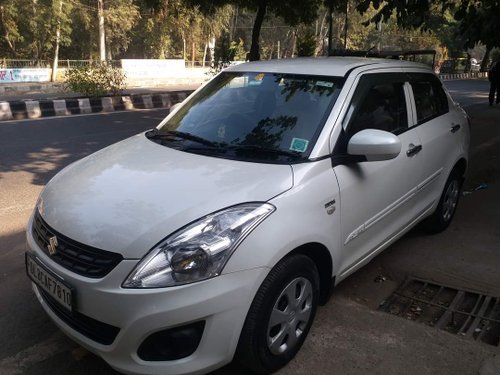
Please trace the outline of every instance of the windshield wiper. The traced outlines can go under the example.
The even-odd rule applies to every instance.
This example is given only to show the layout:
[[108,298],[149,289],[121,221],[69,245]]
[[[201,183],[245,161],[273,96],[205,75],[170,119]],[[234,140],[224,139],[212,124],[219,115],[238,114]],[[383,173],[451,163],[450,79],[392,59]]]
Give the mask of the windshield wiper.
[[219,147],[220,145],[219,143],[207,140],[207,139],[185,132],[175,131],[161,132],[156,129],[152,129],[154,130],[149,131],[145,134],[148,139],[173,140],[187,140],[191,141],[210,147]]

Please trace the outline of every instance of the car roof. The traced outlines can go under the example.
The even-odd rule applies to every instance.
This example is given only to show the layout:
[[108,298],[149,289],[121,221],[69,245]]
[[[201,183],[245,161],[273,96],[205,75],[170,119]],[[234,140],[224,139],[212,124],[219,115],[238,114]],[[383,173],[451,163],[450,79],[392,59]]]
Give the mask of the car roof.
[[379,58],[349,57],[302,57],[296,58],[260,61],[244,63],[229,67],[224,71],[241,72],[259,72],[276,73],[299,74],[334,76],[344,76],[353,69],[365,66],[376,67],[413,68],[432,70],[428,65],[412,62],[391,59]]

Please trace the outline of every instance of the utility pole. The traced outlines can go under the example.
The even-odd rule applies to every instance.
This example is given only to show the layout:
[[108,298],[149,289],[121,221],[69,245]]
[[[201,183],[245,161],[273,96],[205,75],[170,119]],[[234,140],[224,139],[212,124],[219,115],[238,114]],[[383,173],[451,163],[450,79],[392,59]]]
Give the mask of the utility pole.
[[106,61],[106,56],[105,37],[104,16],[104,11],[103,0],[97,0],[98,2],[98,14],[99,36],[99,45],[100,57],[100,61]]
[[60,43],[61,33],[61,22],[62,14],[63,0],[59,0],[59,12],[57,16],[56,40],[56,42],[52,67],[51,82],[55,82],[57,77],[58,59]]

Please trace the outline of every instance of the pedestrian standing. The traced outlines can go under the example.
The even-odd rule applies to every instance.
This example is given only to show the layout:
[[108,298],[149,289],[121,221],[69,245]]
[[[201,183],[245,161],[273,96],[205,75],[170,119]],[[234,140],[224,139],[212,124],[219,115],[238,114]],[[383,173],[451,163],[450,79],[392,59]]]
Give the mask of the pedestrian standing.
[[493,105],[495,97],[495,91],[496,93],[496,104],[500,104],[500,61],[497,61],[491,69],[488,74],[489,81],[490,81],[489,104],[491,106]]

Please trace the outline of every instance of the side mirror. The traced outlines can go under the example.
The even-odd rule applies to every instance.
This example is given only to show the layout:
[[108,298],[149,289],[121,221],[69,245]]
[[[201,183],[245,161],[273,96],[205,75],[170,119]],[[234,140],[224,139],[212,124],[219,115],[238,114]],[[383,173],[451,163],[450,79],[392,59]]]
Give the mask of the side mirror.
[[401,150],[401,141],[397,136],[389,132],[375,129],[365,129],[353,135],[348,143],[347,152],[350,155],[366,156],[367,161],[379,161],[392,159],[398,156]]

